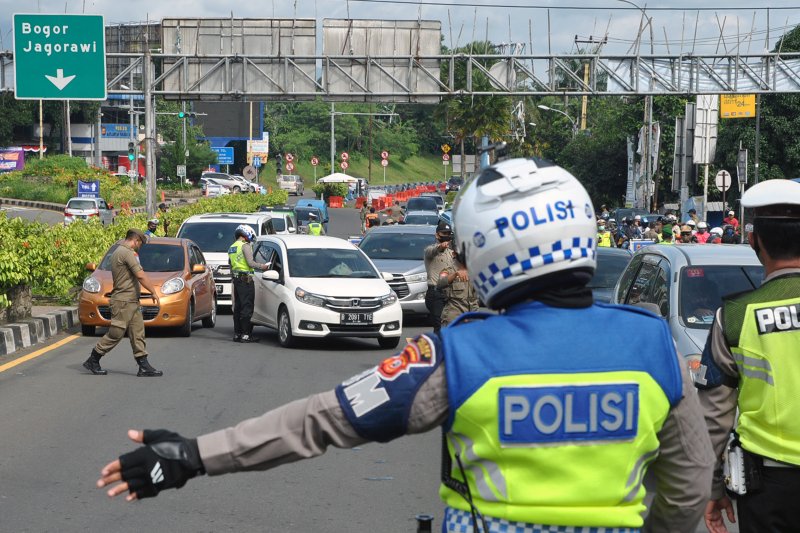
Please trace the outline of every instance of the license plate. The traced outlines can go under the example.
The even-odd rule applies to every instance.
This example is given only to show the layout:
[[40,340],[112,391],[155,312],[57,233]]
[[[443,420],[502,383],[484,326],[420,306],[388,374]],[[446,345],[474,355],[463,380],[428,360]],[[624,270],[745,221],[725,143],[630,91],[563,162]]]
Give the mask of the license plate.
[[372,324],[373,318],[373,313],[342,313],[340,318],[342,324],[348,324],[361,325]]
[[218,294],[222,294],[223,292],[223,285],[219,284],[216,284],[216,293]]

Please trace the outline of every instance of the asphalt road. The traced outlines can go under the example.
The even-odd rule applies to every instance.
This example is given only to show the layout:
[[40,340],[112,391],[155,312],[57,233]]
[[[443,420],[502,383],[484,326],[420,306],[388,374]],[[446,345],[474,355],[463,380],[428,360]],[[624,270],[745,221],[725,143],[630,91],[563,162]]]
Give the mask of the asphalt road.
[[[91,376],[81,366],[97,339],[77,336],[67,343],[10,369],[2,369],[12,358],[0,358],[0,531],[65,532],[81,531],[302,532],[416,532],[414,515],[425,512],[435,516],[434,532],[441,526],[442,507],[437,494],[440,460],[440,434],[436,432],[404,438],[387,444],[371,444],[351,450],[330,449],[324,456],[267,471],[192,480],[181,491],[166,491],[157,498],[131,504],[121,500],[110,500],[94,484],[103,465],[133,447],[125,435],[128,428],[168,428],[189,437],[220,429],[307,394],[325,390],[389,357],[393,350],[381,350],[373,339],[343,339],[308,342],[293,350],[280,349],[275,332],[260,327],[254,332],[263,338],[259,344],[235,344],[230,341],[233,332],[231,315],[221,315],[214,330],[196,325],[191,338],[177,338],[167,331],[148,331],[148,345],[152,364],[166,373],[162,378],[138,378],[129,346],[123,342],[102,361],[109,376]],[[355,209],[331,210],[331,234],[343,237],[357,233],[359,220]],[[406,337],[428,330],[422,324],[404,323]],[[42,350],[41,346],[14,354],[14,359]]]
[[20,217],[29,221],[40,221],[51,225],[64,222],[64,217],[63,212],[22,207],[6,206],[0,207],[0,211],[5,212],[9,218],[15,218]]

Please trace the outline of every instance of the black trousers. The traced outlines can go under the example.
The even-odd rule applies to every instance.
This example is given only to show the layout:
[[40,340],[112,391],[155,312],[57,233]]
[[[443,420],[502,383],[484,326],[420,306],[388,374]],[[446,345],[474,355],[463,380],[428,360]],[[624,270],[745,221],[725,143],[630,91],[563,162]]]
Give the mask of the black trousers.
[[762,488],[746,495],[737,497],[736,505],[738,511],[739,533],[780,533],[800,531],[800,479],[800,468],[762,467]]
[[252,331],[251,319],[253,314],[255,290],[253,276],[233,276],[233,319],[235,335],[250,335]]
[[439,290],[432,286],[428,286],[425,298],[426,307],[431,315],[433,320],[434,332],[438,333],[441,328],[441,317],[446,301],[444,294]]

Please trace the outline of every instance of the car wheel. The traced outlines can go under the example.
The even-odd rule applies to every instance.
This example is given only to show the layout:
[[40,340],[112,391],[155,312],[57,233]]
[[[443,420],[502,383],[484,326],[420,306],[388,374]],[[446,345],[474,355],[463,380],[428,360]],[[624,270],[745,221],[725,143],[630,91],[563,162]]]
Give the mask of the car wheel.
[[384,349],[391,349],[395,348],[399,345],[400,341],[400,337],[379,337],[378,340],[379,346]]
[[216,323],[217,309],[217,300],[215,296],[212,301],[212,308],[211,313],[209,316],[202,319],[202,324],[204,328],[214,328]]
[[279,309],[278,322],[278,336],[280,345],[286,348],[290,348],[294,346],[295,342],[292,332],[291,322],[287,308],[283,306]]
[[94,326],[85,325],[81,325],[81,332],[83,336],[87,337],[91,337],[95,335],[96,331],[96,327]]
[[232,189],[233,193],[239,193],[241,192],[241,188],[237,186],[234,186]]
[[185,323],[180,327],[179,332],[180,336],[185,337],[190,337],[192,332],[192,324],[194,320],[194,302],[191,300],[188,309]]

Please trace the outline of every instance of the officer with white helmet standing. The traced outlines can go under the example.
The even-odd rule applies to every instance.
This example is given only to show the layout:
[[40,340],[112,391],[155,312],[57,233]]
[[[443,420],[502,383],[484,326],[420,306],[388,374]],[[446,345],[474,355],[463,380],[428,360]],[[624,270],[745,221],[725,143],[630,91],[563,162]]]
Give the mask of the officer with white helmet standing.
[[248,225],[242,224],[236,227],[235,234],[236,240],[230,247],[228,251],[229,263],[232,275],[233,297],[233,310],[234,336],[233,341],[246,343],[258,341],[252,335],[252,325],[250,320],[253,314],[255,293],[253,276],[255,268],[266,269],[268,265],[255,262],[253,255],[252,243],[256,236],[255,231]]
[[[730,474],[726,476],[729,489],[736,493],[740,533],[797,531],[800,526],[800,511],[797,504],[800,499],[800,371],[800,216],[800,185],[789,180],[776,179],[759,183],[746,191],[741,200],[743,206],[754,210],[753,229],[747,239],[765,268],[765,279],[759,288],[726,298],[717,313],[699,366],[693,371],[717,458],[728,448],[727,470],[744,473],[744,480]],[[735,519],[731,501],[723,492],[723,476],[718,476],[713,483],[712,498],[707,507],[705,517],[707,527],[714,533],[726,531],[722,513],[731,521]],[[728,439],[734,426],[733,439]]]
[[[455,246],[485,304],[503,314],[466,314],[437,334],[419,335],[398,354],[328,391],[276,409],[233,427],[191,439],[163,430],[128,433],[134,441],[147,444],[103,467],[98,487],[107,487],[110,497],[129,492],[128,500],[156,495],[162,489],[182,486],[191,477],[274,467],[295,460],[322,454],[327,446],[350,447],[443,427],[445,436],[441,494],[446,506],[443,531],[639,531],[693,531],[709,495],[713,457],[700,410],[689,376],[678,357],[665,322],[641,309],[593,304],[591,291],[585,287],[595,271],[596,228],[591,200],[579,182],[565,170],[537,159],[506,160],[486,169],[460,191],[454,210]],[[658,491],[645,524],[643,478],[649,466],[658,479]],[[625,325],[625,339],[594,325],[611,321]],[[154,484],[148,473],[159,463],[165,478]]]

